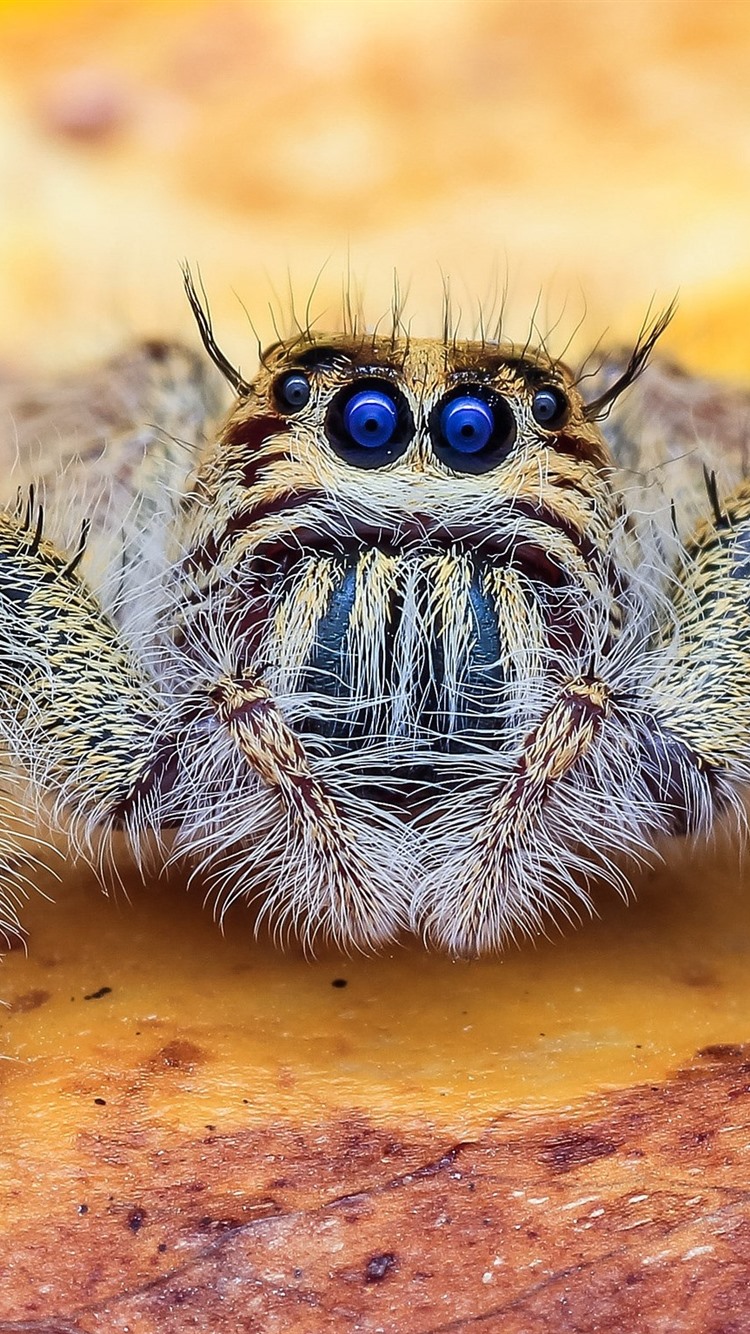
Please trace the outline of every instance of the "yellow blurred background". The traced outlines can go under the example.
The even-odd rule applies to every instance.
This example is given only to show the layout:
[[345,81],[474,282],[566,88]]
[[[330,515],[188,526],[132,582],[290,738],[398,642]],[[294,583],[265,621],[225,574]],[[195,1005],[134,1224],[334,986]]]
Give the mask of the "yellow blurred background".
[[358,0],[64,0],[60,3],[0,3],[0,310],[0,358],[49,365],[69,364],[112,347],[134,331],[186,332],[189,327],[177,264],[186,257],[201,266],[224,342],[246,368],[256,349],[239,297],[265,339],[273,336],[269,300],[287,321],[289,283],[302,309],[317,279],[313,315],[335,323],[347,269],[364,283],[367,311],[374,322],[389,303],[394,266],[412,293],[409,308],[417,332],[435,330],[446,273],[468,331],[494,289],[509,287],[509,331],[524,335],[541,290],[540,325],[560,324],[561,343],[587,314],[579,342],[632,336],[650,299],[680,294],[680,316],[669,338],[690,364],[742,375],[750,370],[750,332],[744,314],[750,292],[750,8],[743,0],[711,5],[699,0]]

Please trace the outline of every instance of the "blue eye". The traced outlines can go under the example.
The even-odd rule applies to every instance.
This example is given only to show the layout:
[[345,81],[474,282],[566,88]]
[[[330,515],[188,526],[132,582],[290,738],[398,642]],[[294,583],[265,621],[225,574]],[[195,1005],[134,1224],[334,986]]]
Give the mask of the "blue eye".
[[478,385],[455,390],[433,408],[430,419],[430,428],[434,452],[440,460],[454,471],[478,474],[494,468],[506,458],[515,441],[517,429],[515,416],[508,401],[489,385]]
[[536,390],[532,400],[532,413],[535,419],[539,424],[548,429],[553,429],[561,425],[566,418],[569,408],[569,403],[565,394],[558,387],[550,386]]
[[275,396],[282,411],[298,411],[306,405],[310,398],[310,384],[306,376],[301,372],[292,371],[281,377],[275,385]]
[[473,397],[466,396],[453,399],[440,412],[440,428],[446,444],[461,454],[475,454],[484,449],[493,434],[494,420],[491,408],[483,401]]
[[395,404],[389,396],[379,390],[369,389],[355,394],[346,405],[343,415],[343,422],[346,431],[356,445],[369,449],[380,449],[391,441],[398,425],[398,412]]
[[365,469],[376,469],[392,463],[404,454],[414,434],[414,421],[407,401],[396,385],[383,378],[372,376],[362,377],[342,388],[331,400],[325,420],[325,432],[329,443],[335,453],[349,465]]

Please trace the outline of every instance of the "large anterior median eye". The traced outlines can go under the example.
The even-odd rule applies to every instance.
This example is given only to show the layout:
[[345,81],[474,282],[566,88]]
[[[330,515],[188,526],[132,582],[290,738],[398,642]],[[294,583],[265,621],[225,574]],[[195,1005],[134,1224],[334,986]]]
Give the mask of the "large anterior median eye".
[[326,419],[326,433],[331,444],[339,456],[358,467],[371,468],[383,466],[402,454],[413,434],[413,422],[407,405],[401,394],[389,383],[381,381],[358,382],[339,393],[333,400]]
[[440,425],[444,440],[451,448],[462,454],[475,454],[484,449],[492,436],[494,428],[494,416],[489,406],[480,399],[466,396],[454,399],[443,408],[440,417]]
[[438,405],[431,415],[431,429],[433,446],[438,457],[454,470],[475,473],[484,472],[498,465],[508,454],[516,438],[516,420],[508,402],[499,395],[481,387],[476,390],[463,388]]
[[387,394],[374,389],[361,391],[349,401],[344,410],[343,418],[345,427],[349,435],[356,445],[367,448],[377,449],[389,444],[398,426],[398,415],[395,403]]

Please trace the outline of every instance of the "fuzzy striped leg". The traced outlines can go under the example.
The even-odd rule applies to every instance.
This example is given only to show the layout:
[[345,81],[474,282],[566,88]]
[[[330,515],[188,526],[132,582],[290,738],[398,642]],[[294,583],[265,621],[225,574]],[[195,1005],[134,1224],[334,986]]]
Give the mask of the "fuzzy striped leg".
[[287,725],[266,686],[256,677],[242,680],[225,679],[217,683],[212,695],[218,716],[230,732],[248,764],[266,786],[277,793],[282,807],[298,837],[297,859],[308,867],[303,874],[301,865],[282,888],[281,915],[304,924],[304,935],[310,940],[319,929],[343,946],[353,943],[368,949],[395,933],[401,912],[397,885],[386,895],[379,891],[350,830],[323,784],[312,772],[303,745]]
[[[655,718],[651,744],[656,753],[656,771],[651,777],[672,802],[674,831],[704,831],[720,807],[737,804],[750,781],[750,482],[745,482],[720,506],[713,478],[708,481],[714,511],[713,520],[700,526],[687,547],[686,575],[680,580],[672,603],[676,627],[675,650],[655,682],[650,703]],[[664,634],[666,645],[675,632],[671,629]]]
[[28,827],[33,827],[43,808],[69,825],[85,841],[95,828],[137,824],[142,798],[151,785],[158,763],[159,709],[155,691],[131,657],[116,630],[77,573],[81,550],[69,559],[42,536],[42,512],[29,503],[25,515],[0,512],[0,733],[10,771],[28,778],[26,809],[20,812]]
[[472,953],[495,948],[516,929],[538,928],[542,910],[550,904],[530,902],[523,885],[523,874],[516,875],[515,859],[527,849],[553,787],[589,752],[612,707],[608,689],[600,680],[581,678],[568,683],[536,728],[528,736],[514,772],[490,806],[472,838],[454,882],[442,884],[427,918],[427,931],[442,946],[458,953]]

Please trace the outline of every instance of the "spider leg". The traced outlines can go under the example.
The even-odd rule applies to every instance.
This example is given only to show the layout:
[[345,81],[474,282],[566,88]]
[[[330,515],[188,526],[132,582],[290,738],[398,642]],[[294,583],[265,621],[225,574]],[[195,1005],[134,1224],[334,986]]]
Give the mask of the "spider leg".
[[[394,932],[404,908],[397,892],[388,893],[377,873],[380,853],[360,849],[325,788],[311,770],[303,746],[288,727],[266,688],[257,680],[220,679],[207,700],[205,692],[191,687],[166,703],[80,575],[77,553],[69,558],[44,537],[41,513],[30,503],[25,514],[0,513],[0,732],[11,771],[29,777],[28,826],[44,824],[49,809],[84,851],[114,828],[125,827],[137,849],[142,835],[168,825],[178,828],[179,853],[214,863],[232,848],[233,830],[249,809],[251,823],[262,822],[261,788],[272,793],[277,804],[273,820],[278,831],[286,814],[299,838],[290,845],[299,855],[301,869],[292,866],[291,851],[283,852],[289,883],[267,888],[267,903],[303,926],[308,938],[320,930],[342,943],[373,944]],[[223,733],[258,784],[247,783],[226,760]],[[264,880],[263,850],[259,847],[244,851]],[[242,886],[242,858],[229,867],[238,886]],[[9,855],[6,859],[7,899],[12,897]]]
[[474,829],[457,867],[455,860],[448,860],[449,872],[432,887],[426,921],[427,932],[443,946],[458,954],[495,948],[516,930],[530,932],[539,929],[543,915],[557,899],[554,893],[532,896],[525,887],[525,874],[516,863],[532,843],[549,797],[555,787],[591,749],[611,710],[610,690],[602,680],[583,677],[568,682],[528,737],[512,772]]
[[[282,891],[288,901],[275,905],[276,914],[304,925],[304,936],[310,940],[319,929],[339,944],[368,948],[393,935],[404,915],[401,887],[378,884],[377,859],[371,864],[322,781],[313,773],[304,746],[285,721],[272,696],[260,678],[254,675],[240,679],[225,678],[217,682],[211,696],[219,719],[228,730],[248,766],[277,797],[299,841],[295,854],[297,864]],[[300,879],[299,866],[305,864],[307,871]]]
[[642,638],[625,671],[615,653],[601,664],[601,680],[582,678],[567,685],[525,741],[514,770],[474,824],[458,855],[454,848],[430,885],[425,919],[428,932],[445,947],[463,953],[498,947],[509,934],[538,930],[550,907],[564,910],[568,891],[586,902],[589,879],[604,878],[620,885],[627,883],[617,867],[626,857],[647,858],[666,835],[705,835],[724,810],[740,811],[750,780],[750,482],[746,482],[721,503],[714,495],[713,516],[699,528],[684,552],[684,567],[675,581],[669,612],[655,636]]
[[[69,558],[43,536],[42,514],[30,502],[25,515],[0,512],[0,740],[4,746],[3,766],[27,785],[24,796],[14,796],[16,816],[8,817],[5,839],[18,842],[20,855],[29,830],[46,820],[51,806],[53,819],[77,830],[84,844],[95,829],[123,824],[136,832],[150,788],[156,786],[161,760],[158,739],[161,730],[158,694],[79,575],[79,552]],[[21,820],[22,838],[12,839],[17,816]],[[8,866],[10,849],[3,846],[3,859]]]
[[45,379],[0,381],[0,502],[9,504],[16,489],[34,485],[45,506],[45,529],[63,549],[74,540],[81,512],[90,516],[90,533],[82,565],[88,582],[99,590],[113,618],[120,624],[137,610],[145,578],[165,570],[173,525],[191,466],[228,405],[225,383],[203,356],[176,342],[147,338],[84,370]]
[[[746,481],[722,501],[718,495],[712,475],[706,478],[714,514],[698,528],[686,548],[685,574],[677,583],[671,603],[676,634],[672,626],[666,627],[662,636],[665,647],[674,646],[652,685],[651,704],[655,717],[698,772],[710,779],[719,806],[738,799],[750,779],[750,481]],[[682,814],[691,826],[696,824],[687,808]]]

